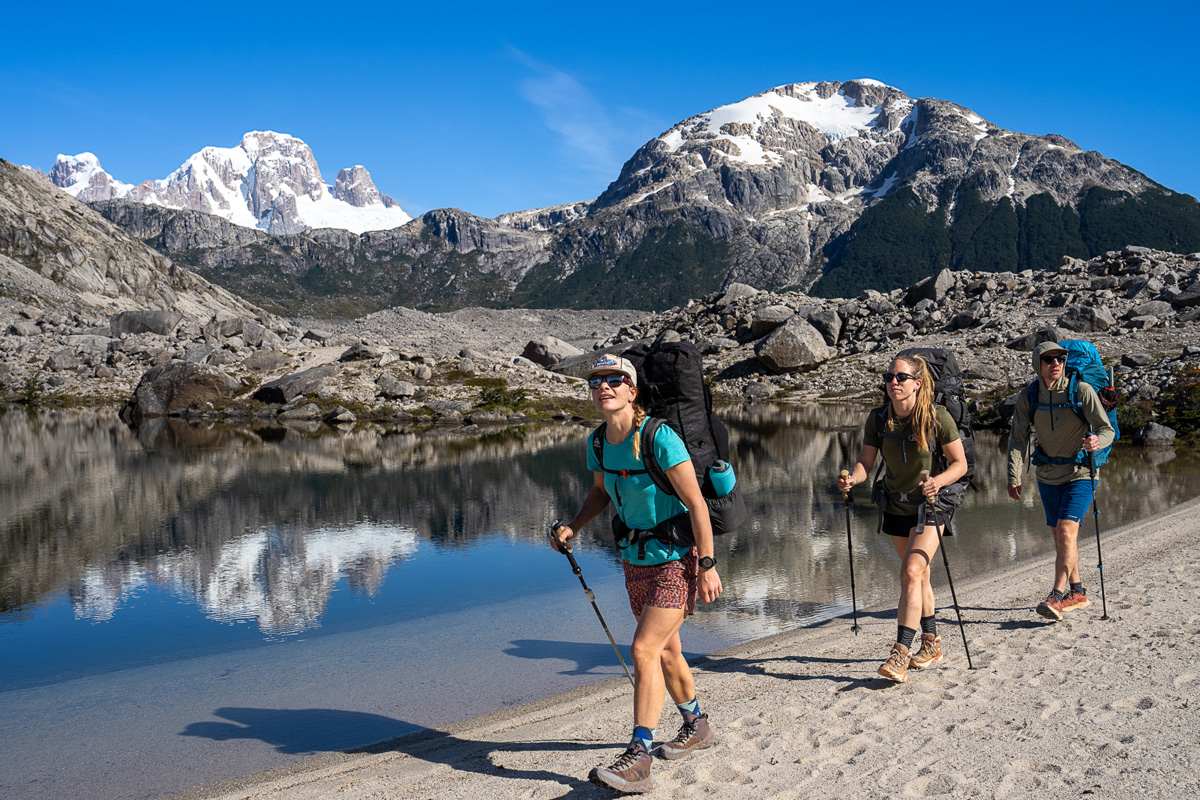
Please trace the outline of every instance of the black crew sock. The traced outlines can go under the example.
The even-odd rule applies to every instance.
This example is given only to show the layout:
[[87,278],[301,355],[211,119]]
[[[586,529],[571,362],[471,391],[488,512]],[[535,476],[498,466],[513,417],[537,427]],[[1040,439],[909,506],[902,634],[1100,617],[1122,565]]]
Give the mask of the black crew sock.
[[897,642],[905,646],[906,648],[911,650],[912,645],[917,632],[916,630],[902,625],[898,625]]
[[931,615],[926,617],[922,616],[920,621],[921,627],[921,632],[924,633],[936,635],[937,631],[936,620],[936,615]]
[[1070,583],[1070,587],[1071,591],[1075,592],[1081,595],[1086,595],[1086,590],[1081,583]]

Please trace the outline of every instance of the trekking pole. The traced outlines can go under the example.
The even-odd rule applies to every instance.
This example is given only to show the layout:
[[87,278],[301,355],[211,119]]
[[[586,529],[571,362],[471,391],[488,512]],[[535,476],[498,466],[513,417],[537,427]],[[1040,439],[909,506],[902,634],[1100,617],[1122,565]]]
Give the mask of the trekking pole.
[[[1101,620],[1108,620],[1103,570],[1103,560],[1101,551],[1100,532],[1096,495],[1096,470],[1094,452],[1089,450],[1089,462],[1093,495],[1092,500],[1093,513],[1095,524],[1098,560],[1097,569],[1099,570],[1103,611]],[[1089,436],[1094,435],[1089,431]]]
[[[852,501],[851,490],[842,493],[844,498],[846,515],[848,550],[852,596],[852,608],[853,620],[852,631],[857,635],[859,631],[859,626],[857,620],[855,579],[854,574],[851,529],[851,507]],[[842,470],[840,475],[844,478],[849,476],[849,470]]]
[[[974,669],[970,654],[960,609],[956,596],[942,534],[942,527],[938,523],[936,504],[934,508],[935,527],[939,540],[939,549],[941,550],[948,580],[964,646],[964,650],[968,661],[969,669]],[[930,476],[929,470],[921,470],[919,482],[923,484]],[[922,504],[928,507],[930,502],[926,501]]]
[[587,585],[582,575],[581,570],[573,554],[573,549],[569,542],[559,541],[555,534],[556,530],[561,525],[561,520],[555,520],[549,527],[548,536],[560,546],[568,559],[574,573],[578,577],[587,598],[591,604],[632,686],[636,689],[634,680],[602,615],[595,601],[594,593]]

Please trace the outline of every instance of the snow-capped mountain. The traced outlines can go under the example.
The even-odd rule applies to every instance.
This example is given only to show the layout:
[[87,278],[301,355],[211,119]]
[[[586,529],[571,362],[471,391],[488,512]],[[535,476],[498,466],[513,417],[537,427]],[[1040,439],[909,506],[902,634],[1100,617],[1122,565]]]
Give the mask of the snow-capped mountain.
[[[193,219],[173,219],[118,200],[95,204],[107,218],[168,254],[182,252],[204,262],[213,280],[239,280],[235,290],[254,298],[263,276],[298,275],[319,263],[325,274],[335,267],[345,272],[338,291],[354,286],[363,309],[383,303],[439,308],[480,305],[666,308],[739,281],[761,288],[803,286],[815,295],[849,297],[865,288],[886,289],[907,286],[944,268],[1001,271],[1055,268],[1063,256],[1087,258],[1132,244],[1177,252],[1200,250],[1200,203],[1152,181],[1135,170],[1056,134],[1034,135],[1004,129],[964,106],[939,98],[914,98],[875,79],[785,84],[685,119],[641,146],[596,200],[504,214],[490,221],[453,209],[430,210],[411,225],[352,238],[315,236],[301,248],[257,231],[228,230]],[[76,179],[109,194],[115,189],[80,168]],[[329,299],[288,286],[289,295],[309,304]]]
[[73,156],[59,155],[49,174],[53,183],[84,202],[121,199],[178,209],[195,210],[225,218],[235,224],[279,234],[301,233],[305,228],[341,228],[357,233],[395,228],[412,219],[395,200],[379,192],[366,169],[360,165],[340,170],[332,187],[325,182],[310,147],[300,139],[284,134],[256,131],[245,134],[239,146],[231,148],[205,147],[164,179],[132,185],[115,180],[103,170],[97,157],[86,152]]

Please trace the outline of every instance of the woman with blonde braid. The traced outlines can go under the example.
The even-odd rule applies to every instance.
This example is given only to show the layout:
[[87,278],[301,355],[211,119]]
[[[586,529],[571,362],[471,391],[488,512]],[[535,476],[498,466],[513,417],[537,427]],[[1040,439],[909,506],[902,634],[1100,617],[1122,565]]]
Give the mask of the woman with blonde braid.
[[[935,601],[930,582],[930,564],[939,544],[939,527],[948,533],[949,514],[928,507],[923,527],[918,528],[921,503],[934,499],[942,488],[960,479],[967,471],[967,461],[959,433],[947,409],[933,403],[934,383],[927,363],[918,355],[895,359],[883,377],[888,401],[882,409],[872,410],[864,426],[864,441],[858,461],[848,476],[837,479],[840,491],[847,492],[854,485],[866,480],[880,452],[885,460],[881,532],[890,535],[901,561],[897,639],[887,660],[878,669],[879,674],[896,682],[905,682],[908,668],[923,669],[943,659],[941,640],[936,631]],[[933,449],[939,447],[945,460],[945,469],[921,483],[920,472],[936,468]],[[910,652],[920,626],[921,646],[917,652]]]
[[[694,679],[682,650],[679,631],[687,616],[694,613],[696,601],[707,603],[717,599],[723,588],[716,569],[711,523],[688,450],[674,430],[663,424],[653,438],[654,455],[678,496],[659,491],[647,472],[641,453],[642,429],[647,417],[638,400],[636,367],[624,358],[603,353],[587,371],[593,405],[606,421],[589,439],[588,466],[593,473],[593,485],[574,518],[556,529],[553,544],[556,550],[614,501],[623,536],[619,542],[631,608],[638,621],[631,649],[635,670],[633,733],[628,748],[611,766],[591,770],[590,781],[621,792],[650,791],[653,739],[667,692],[677,704],[683,722],[676,737],[656,750],[665,759],[679,759],[714,745],[716,736],[706,715],[700,709]],[[677,533],[687,531],[682,544]]]

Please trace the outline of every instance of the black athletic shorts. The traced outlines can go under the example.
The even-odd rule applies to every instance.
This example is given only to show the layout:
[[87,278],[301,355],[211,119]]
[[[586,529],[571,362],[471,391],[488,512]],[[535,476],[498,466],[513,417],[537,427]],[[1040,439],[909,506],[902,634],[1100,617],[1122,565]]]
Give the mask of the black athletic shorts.
[[[906,515],[901,515],[884,512],[881,533],[897,537],[908,538],[911,530],[916,527],[918,520],[918,514]],[[937,511],[936,524],[942,527],[943,536],[953,535],[949,524],[951,515],[943,511]],[[927,513],[926,524],[935,524],[933,517]]]

